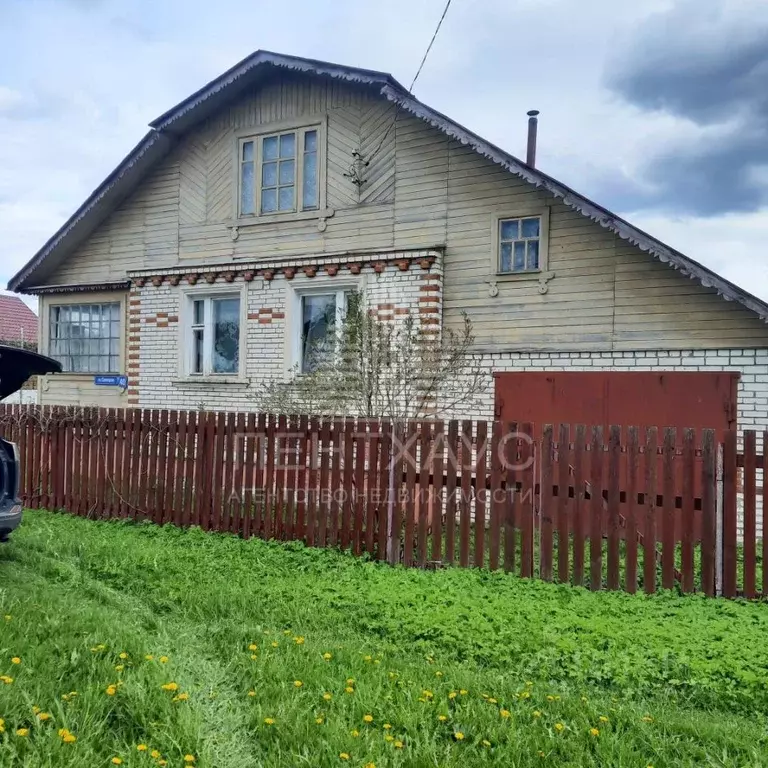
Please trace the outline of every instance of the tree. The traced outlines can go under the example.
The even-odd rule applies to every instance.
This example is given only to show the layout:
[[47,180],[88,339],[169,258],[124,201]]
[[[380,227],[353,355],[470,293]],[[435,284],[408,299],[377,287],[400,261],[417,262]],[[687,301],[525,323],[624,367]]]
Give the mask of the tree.
[[471,350],[475,342],[471,320],[463,313],[460,329],[423,326],[411,313],[400,320],[381,320],[367,309],[363,292],[349,295],[347,313],[337,327],[334,316],[325,317],[323,321],[331,330],[322,340],[314,343],[305,355],[305,372],[292,371],[287,380],[270,380],[261,390],[263,410],[281,413],[324,415],[346,415],[370,418],[388,418],[400,423],[409,419],[446,416],[459,410],[470,411],[475,409],[487,385],[487,377]]

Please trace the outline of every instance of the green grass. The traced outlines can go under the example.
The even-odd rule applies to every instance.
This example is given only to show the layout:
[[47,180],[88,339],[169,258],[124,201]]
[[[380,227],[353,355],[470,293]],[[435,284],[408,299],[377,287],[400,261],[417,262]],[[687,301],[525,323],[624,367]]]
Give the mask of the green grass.
[[[30,511],[9,545],[0,548],[0,673],[14,679],[0,686],[0,766],[108,768],[116,756],[129,766],[157,766],[149,751],[156,749],[169,766],[181,766],[187,753],[205,768],[381,766],[768,766],[768,605],[663,594],[652,597],[599,593],[470,569],[427,571],[394,569],[334,552],[147,525],[97,522]],[[77,738],[65,744],[58,732],[65,727]],[[41,723],[32,707],[52,716]],[[16,728],[30,728],[28,736],[16,736]],[[161,688],[173,681],[178,691]]]

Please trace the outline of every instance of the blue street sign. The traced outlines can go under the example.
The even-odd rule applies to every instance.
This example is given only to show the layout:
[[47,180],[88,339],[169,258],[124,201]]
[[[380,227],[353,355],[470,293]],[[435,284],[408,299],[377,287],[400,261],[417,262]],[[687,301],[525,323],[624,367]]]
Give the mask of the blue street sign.
[[115,386],[126,389],[128,385],[128,377],[123,375],[98,375],[94,377],[94,384],[102,386]]

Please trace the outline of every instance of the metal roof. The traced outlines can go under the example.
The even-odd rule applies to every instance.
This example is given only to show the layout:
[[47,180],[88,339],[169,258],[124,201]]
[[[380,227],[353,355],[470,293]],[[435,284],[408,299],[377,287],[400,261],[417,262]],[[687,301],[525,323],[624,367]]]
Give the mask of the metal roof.
[[142,140],[47,243],[9,282],[8,289],[21,291],[33,289],[30,277],[44,264],[52,267],[73,251],[136,187],[146,175],[177,143],[188,130],[246,90],[281,69],[319,76],[326,76],[370,87],[403,110],[419,118],[533,185],[541,188],[590,219],[706,287],[716,290],[724,299],[736,301],[755,313],[764,321],[768,321],[768,304],[699,263],[674,249],[536,168],[530,166],[418,100],[388,73],[352,67],[265,51],[257,51],[151,122],[149,132]]
[[17,296],[0,295],[0,342],[20,342],[36,344],[38,337],[38,318],[34,311],[29,307]]

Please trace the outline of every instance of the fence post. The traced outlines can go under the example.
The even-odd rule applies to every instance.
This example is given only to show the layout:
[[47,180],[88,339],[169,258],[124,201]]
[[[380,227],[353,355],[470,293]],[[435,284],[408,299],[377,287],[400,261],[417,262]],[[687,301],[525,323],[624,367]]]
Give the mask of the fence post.
[[722,596],[723,590],[723,510],[724,492],[723,469],[724,465],[723,454],[723,444],[718,442],[717,455],[716,482],[716,518],[715,541],[715,592],[717,596]]

